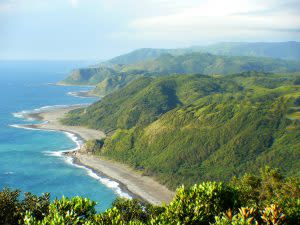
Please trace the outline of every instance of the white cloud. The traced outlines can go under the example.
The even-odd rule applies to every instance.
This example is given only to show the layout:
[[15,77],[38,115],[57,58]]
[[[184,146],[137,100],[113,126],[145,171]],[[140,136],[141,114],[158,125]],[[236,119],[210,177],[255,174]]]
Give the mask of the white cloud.
[[71,6],[75,8],[79,6],[79,0],[69,0],[69,1],[71,5]]
[[[265,39],[269,37],[281,38],[300,39],[300,8],[290,7],[299,5],[296,0],[286,0],[282,6],[282,1],[276,0],[267,0],[263,1],[255,0],[211,0],[209,1],[203,1],[193,2],[192,6],[179,8],[175,12],[162,15],[137,18],[129,23],[130,32],[123,32],[121,35],[139,39],[172,40],[208,40],[243,39],[250,38]],[[166,0],[165,3],[170,0]]]
[[2,0],[2,1],[0,0],[0,12],[3,12],[11,10],[14,5],[14,1],[10,0]]

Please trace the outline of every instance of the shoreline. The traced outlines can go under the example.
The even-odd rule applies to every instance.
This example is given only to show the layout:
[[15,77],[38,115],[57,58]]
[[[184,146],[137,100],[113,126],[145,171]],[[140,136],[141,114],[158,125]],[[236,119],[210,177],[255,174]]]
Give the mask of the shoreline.
[[138,199],[139,200],[143,202],[148,202],[140,196],[134,193],[129,190],[128,189],[126,185],[115,179],[114,178],[107,175],[100,171],[96,170],[93,168],[89,166],[82,163],[77,157],[73,155],[75,151],[70,151],[68,152],[64,152],[63,154],[64,156],[68,156],[72,158],[75,165],[82,166],[86,168],[91,170],[94,173],[100,177],[104,178],[108,178],[110,180],[115,182],[119,184],[119,189],[120,187],[121,191],[128,195],[132,198]]
[[[77,143],[78,147],[74,150],[67,151],[62,154],[72,158],[74,164],[88,168],[101,177],[105,177],[118,183],[121,190],[130,195],[130,196],[155,205],[161,205],[163,202],[168,203],[172,200],[174,193],[159,183],[149,176],[144,176],[131,168],[123,164],[105,159],[80,151],[81,146]],[[67,107],[36,113],[32,113],[25,115],[25,118],[43,121],[45,122],[41,124],[31,124],[19,126],[21,128],[59,131],[73,134],[79,139],[81,139],[83,143],[88,140],[105,138],[105,133],[101,131],[78,126],[68,126],[60,124],[60,119],[68,112],[74,109],[83,108],[83,106],[69,106]]]

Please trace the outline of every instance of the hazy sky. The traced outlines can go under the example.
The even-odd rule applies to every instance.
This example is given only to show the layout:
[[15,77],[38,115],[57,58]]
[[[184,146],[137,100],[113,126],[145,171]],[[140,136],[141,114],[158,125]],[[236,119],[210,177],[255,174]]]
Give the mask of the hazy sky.
[[194,45],[204,45],[210,43],[225,41],[277,41],[300,40],[300,0],[295,0],[0,0],[0,59],[105,59],[141,47],[162,47],[166,48],[183,47]]

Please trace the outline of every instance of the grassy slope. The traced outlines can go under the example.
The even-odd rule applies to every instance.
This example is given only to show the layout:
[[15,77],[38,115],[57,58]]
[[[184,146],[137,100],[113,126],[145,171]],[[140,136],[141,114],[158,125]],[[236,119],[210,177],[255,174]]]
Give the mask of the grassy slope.
[[247,171],[255,171],[266,164],[280,168],[288,174],[299,175],[300,143],[300,128],[298,120],[291,120],[287,118],[297,113],[300,94],[300,86],[296,84],[297,77],[292,76],[250,73],[245,73],[240,75],[218,76],[213,77],[196,75],[176,76],[160,78],[142,78],[106,97],[101,101],[88,108],[86,112],[73,112],[64,122],[71,124],[80,124],[109,131],[117,129],[111,137],[107,138],[103,147],[98,154],[127,163],[144,171],[144,173],[153,175],[162,182],[173,188],[182,183],[189,185],[204,180],[227,180],[234,174],[238,175]]

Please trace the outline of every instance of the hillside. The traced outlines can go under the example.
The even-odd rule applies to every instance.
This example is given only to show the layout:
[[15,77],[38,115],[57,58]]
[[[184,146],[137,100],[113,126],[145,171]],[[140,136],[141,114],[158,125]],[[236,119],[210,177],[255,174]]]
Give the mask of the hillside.
[[72,125],[81,125],[104,130],[113,133],[105,141],[104,145],[96,154],[126,163],[142,171],[146,174],[155,176],[159,181],[173,188],[183,183],[189,186],[197,182],[205,180],[227,180],[233,175],[239,175],[245,172],[256,172],[258,168],[267,164],[281,168],[285,174],[299,176],[300,163],[300,124],[299,120],[300,94],[299,75],[275,75],[267,73],[248,72],[239,74],[224,76],[180,75],[156,78],[150,77],[145,77],[138,79],[121,89],[105,97],[85,110],[78,110],[71,112],[62,122]]
[[225,75],[253,70],[263,72],[283,73],[300,71],[300,62],[296,61],[288,61],[277,59],[257,57],[239,56],[220,56],[207,53],[188,53],[175,55],[167,54],[163,54],[154,59],[127,65],[112,65],[108,66],[102,65],[97,68],[88,68],[76,70],[71,73],[72,74],[60,83],[62,84],[71,84],[98,85],[94,92],[103,95],[110,93],[114,90],[119,89],[134,79],[144,75],[151,76],[165,76],[173,74],[193,74],[197,73],[209,75],[214,74],[225,74]]

